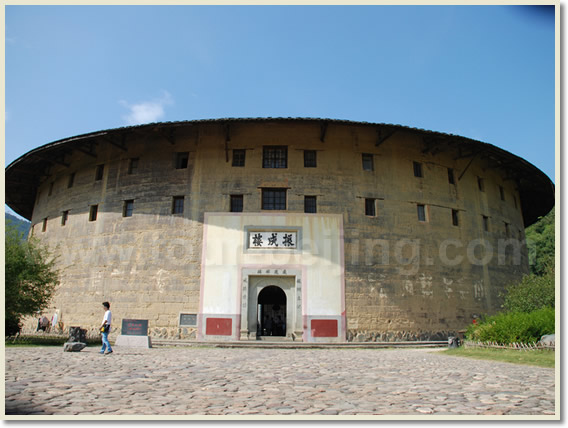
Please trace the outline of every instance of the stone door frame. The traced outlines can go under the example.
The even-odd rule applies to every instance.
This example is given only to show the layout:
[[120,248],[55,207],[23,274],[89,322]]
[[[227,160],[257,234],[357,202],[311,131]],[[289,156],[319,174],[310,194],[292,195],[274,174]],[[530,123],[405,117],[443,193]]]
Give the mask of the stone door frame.
[[256,267],[258,268],[242,268],[241,275],[240,340],[256,340],[257,320],[256,322],[258,296],[262,289],[270,285],[278,286],[285,292],[287,301],[286,328],[286,337],[296,340],[302,340],[303,334],[302,279],[303,275],[302,269],[292,268]]

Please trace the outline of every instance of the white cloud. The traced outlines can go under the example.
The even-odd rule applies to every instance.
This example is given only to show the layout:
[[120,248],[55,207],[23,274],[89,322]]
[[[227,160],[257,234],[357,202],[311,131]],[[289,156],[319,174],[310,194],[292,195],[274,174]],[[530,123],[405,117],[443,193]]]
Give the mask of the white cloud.
[[164,110],[166,106],[173,104],[173,100],[170,94],[166,91],[164,91],[162,96],[158,99],[150,101],[145,101],[135,104],[130,104],[124,100],[119,102],[130,111],[128,115],[122,117],[128,125],[134,125],[155,122],[163,118],[165,114]]

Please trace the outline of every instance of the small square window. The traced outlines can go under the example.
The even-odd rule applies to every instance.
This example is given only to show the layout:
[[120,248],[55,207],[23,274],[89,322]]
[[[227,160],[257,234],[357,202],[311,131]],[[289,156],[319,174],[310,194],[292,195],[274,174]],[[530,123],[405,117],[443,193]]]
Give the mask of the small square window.
[[364,171],[372,171],[374,170],[373,159],[373,154],[363,153],[362,156],[362,166]]
[[452,209],[452,224],[455,226],[459,226],[459,214],[458,210],[456,210]]
[[68,220],[69,211],[67,210],[62,212],[61,225],[64,226],[65,226]]
[[505,192],[503,186],[499,186],[500,197],[502,201],[505,201]]
[[425,205],[421,204],[418,204],[417,206],[417,210],[418,220],[422,222],[425,222],[426,220],[426,212]]
[[69,175],[67,187],[69,188],[73,187],[75,178],[75,173],[72,173]]
[[48,219],[44,217],[42,227],[42,232],[46,232],[47,227],[47,223]]
[[263,168],[287,168],[287,146],[263,146]]
[[184,210],[184,196],[175,196],[173,197],[172,208],[172,214],[183,214]]
[[125,200],[123,206],[123,217],[131,217],[133,213],[133,206],[134,200]]
[[232,166],[235,167],[243,167],[245,166],[245,162],[246,150],[242,149],[234,149],[233,152]]
[[230,211],[233,212],[242,212],[243,210],[243,195],[231,195],[230,200]]
[[488,216],[482,216],[483,220],[483,227],[485,232],[489,232],[489,220]]
[[314,150],[304,150],[304,167],[316,167],[317,165],[317,152]]
[[139,163],[139,158],[131,158],[129,161],[128,172],[129,176],[131,174],[133,174],[137,171]]
[[262,210],[286,210],[286,195],[287,189],[275,188],[263,188],[262,191]]
[[423,177],[422,168],[422,164],[418,162],[413,162],[414,176],[419,178]]
[[307,213],[316,213],[317,211],[317,201],[316,196],[305,196],[304,199],[304,212]]
[[98,209],[98,205],[92,205],[91,207],[90,205],[89,216],[89,221],[91,221],[92,222],[97,220]]
[[455,180],[454,171],[452,168],[448,168],[448,182],[451,184],[455,184]]
[[177,152],[175,155],[175,169],[187,169],[188,167],[189,156],[189,152]]
[[102,165],[97,165],[95,175],[95,181],[99,181],[103,179],[104,168],[104,164],[100,164]]
[[370,198],[366,198],[365,201],[365,215],[374,217],[376,214],[375,199]]
[[480,177],[478,177],[478,187],[480,191],[484,192],[485,190],[484,183],[484,179]]

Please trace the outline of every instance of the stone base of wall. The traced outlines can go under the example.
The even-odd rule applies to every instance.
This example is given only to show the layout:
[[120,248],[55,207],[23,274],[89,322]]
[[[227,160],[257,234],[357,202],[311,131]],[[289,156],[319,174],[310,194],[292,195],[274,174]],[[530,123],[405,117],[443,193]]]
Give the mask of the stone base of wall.
[[161,328],[149,328],[148,334],[151,338],[173,340],[195,340],[196,338],[197,328],[187,327]]
[[347,342],[393,342],[416,341],[446,341],[451,336],[459,336],[456,331],[424,332],[419,333],[399,331],[393,332],[373,332],[357,330],[348,330],[347,335]]

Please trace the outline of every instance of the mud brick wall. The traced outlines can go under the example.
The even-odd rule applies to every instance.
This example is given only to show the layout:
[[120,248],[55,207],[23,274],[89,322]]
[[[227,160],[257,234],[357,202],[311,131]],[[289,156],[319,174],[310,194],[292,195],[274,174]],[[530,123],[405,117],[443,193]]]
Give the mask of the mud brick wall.
[[[62,278],[48,315],[59,309],[64,325],[94,329],[102,319],[101,301],[111,301],[116,335],[121,318],[148,319],[152,336],[175,338],[193,338],[195,330],[178,326],[179,313],[198,313],[199,307],[203,221],[205,212],[229,212],[231,195],[243,195],[244,212],[261,212],[261,188],[287,188],[287,212],[304,211],[304,196],[317,196],[317,213],[343,214],[344,233],[346,319],[349,340],[385,340],[442,339],[470,323],[473,316],[498,311],[504,286],[528,271],[526,248],[521,244],[504,245],[510,239],[520,242],[525,239],[520,194],[515,181],[481,157],[463,156],[457,145],[441,142],[433,148],[422,133],[400,130],[378,145],[376,129],[360,125],[330,124],[324,129],[315,122],[276,122],[234,123],[229,128],[215,123],[176,129],[175,137],[152,131],[128,134],[123,147],[98,139],[94,156],[76,149],[66,160],[66,165],[55,165],[38,190],[32,221],[32,234],[51,246],[57,256]],[[262,168],[262,152],[265,145],[287,146],[288,168],[281,169]],[[304,150],[316,150],[317,168],[304,168]],[[231,166],[234,149],[246,150],[245,167]],[[173,197],[184,196],[184,214],[172,214]],[[372,154],[373,171],[363,170],[362,154]],[[188,153],[187,167],[176,169],[177,153]],[[125,201],[133,201],[132,217],[123,217]],[[376,215],[365,215],[366,199],[371,199]],[[98,205],[97,221],[88,221],[92,205]],[[95,180],[96,165],[104,165],[102,180]],[[424,205],[425,221],[418,220],[418,205]],[[420,163],[422,177],[416,177],[414,162]],[[448,168],[453,170],[455,184],[449,183]],[[63,211],[68,212],[67,222],[62,224]],[[33,319],[26,328],[35,328]],[[69,175],[75,176],[69,188]]]

